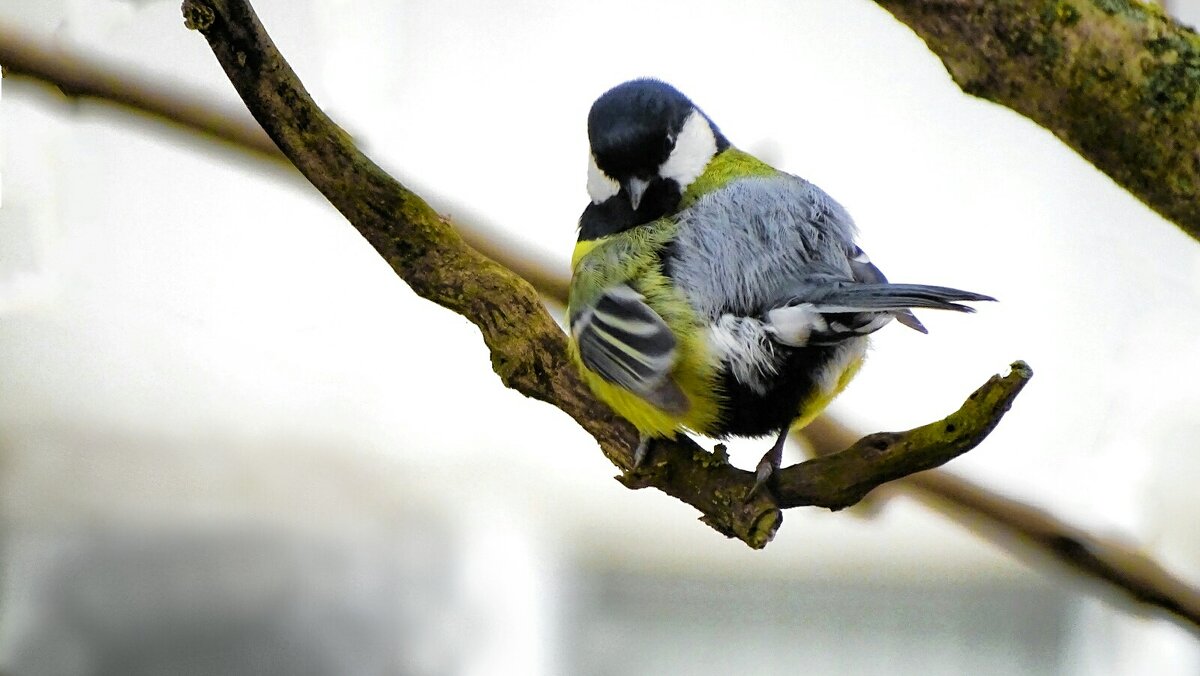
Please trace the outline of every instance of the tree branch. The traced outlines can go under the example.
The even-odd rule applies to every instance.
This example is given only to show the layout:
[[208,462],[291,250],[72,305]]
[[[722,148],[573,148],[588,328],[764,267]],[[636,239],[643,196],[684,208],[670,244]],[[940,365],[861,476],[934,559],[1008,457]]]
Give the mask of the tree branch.
[[[360,232],[418,294],[466,317],[479,328],[492,356],[493,367],[506,386],[563,409],[596,438],[608,459],[628,473],[637,436],[630,426],[593,398],[567,357],[565,336],[545,311],[533,289],[520,277],[466,245],[452,227],[420,198],[384,172],[356,148],[351,139],[316,106],[265,31],[249,4],[243,0],[184,0],[182,7],[186,25],[201,32],[251,113],[284,154]],[[844,506],[879,483],[944,462],[979,443],[1008,406],[992,408],[993,418],[982,418],[969,402],[960,424],[976,426],[974,434],[965,429],[939,436],[923,428],[900,436],[886,449],[857,445],[840,454],[783,470],[779,484],[785,498],[797,504]],[[718,456],[697,451],[693,443],[663,443],[650,469],[625,480],[633,487],[654,486],[698,508],[709,525],[756,548],[767,545],[781,521],[781,510],[767,490],[748,498],[753,475],[731,467]],[[988,382],[985,391],[1006,385],[1017,390],[1029,373],[1021,366],[1009,378]]]
[[[1109,588],[1122,591],[1130,600],[1161,608],[1191,623],[1190,629],[1200,635],[1200,592],[1168,571],[1132,544],[1095,536],[1032,507],[1006,497],[972,490],[971,484],[944,473],[940,477],[927,474],[910,476],[905,481],[925,496],[921,500],[954,505],[954,509],[965,511],[964,516],[976,522],[975,531],[991,530],[991,539],[1021,558],[1040,564],[1048,558],[1074,571],[1082,571],[1091,579],[1108,584]],[[1008,526],[1015,523],[1021,527],[1013,533]],[[1007,515],[1003,522],[997,523],[996,515]]]
[[[861,438],[846,450],[819,456],[798,466],[812,465],[813,470],[805,475],[782,473],[778,491],[781,507],[814,505],[837,510],[856,503],[881,484],[939,466],[976,446],[993,430],[1033,374],[1028,365],[1019,361],[1012,364],[1007,376],[994,376],[970,396],[958,411],[941,420],[901,433],[875,433]],[[815,478],[821,485],[809,484]]]
[[[897,480],[872,496],[885,498],[894,492],[901,492],[941,512],[978,535],[991,541],[1032,566],[1042,568],[1049,560],[1065,569],[1106,585],[1129,600],[1161,608],[1177,616],[1191,631],[1200,633],[1200,591],[1174,575],[1131,543],[1095,536],[1042,510],[996,493],[967,479],[945,472],[925,472]],[[821,417],[804,430],[814,452],[819,455],[835,453],[859,437],[855,431],[828,417]]]
[[[85,57],[25,36],[10,27],[0,25],[0,60],[6,77],[22,77],[31,81],[51,85],[68,100],[92,99],[117,105],[126,110],[140,112],[171,126],[250,154],[292,172],[297,170],[243,108],[227,108],[215,106],[207,99],[192,95],[182,88],[148,78],[144,74],[90,57]],[[504,260],[505,265],[552,298],[566,298],[567,281],[530,258],[512,257],[504,258],[505,249],[482,229],[466,227],[456,223],[455,228],[472,247],[494,260]]]
[[943,61],[952,78],[965,92],[1005,105],[1049,130],[1158,213],[1178,224],[1188,235],[1200,240],[1200,85],[1200,38],[1192,29],[1177,23],[1152,3],[1127,0],[875,0],[878,4],[915,31]]
[[215,107],[205,99],[189,95],[182,89],[147,81],[143,76],[89,59],[24,36],[18,31],[6,26],[0,26],[0,61],[6,78],[13,75],[34,78],[51,84],[69,99],[94,97],[152,115],[169,124],[193,131],[213,140],[225,143],[264,158],[284,160],[273,143],[260,128],[247,123],[245,113],[236,109],[226,110]]
[[[1200,629],[1200,594],[1130,545],[1099,539],[1036,508],[1005,497],[961,477],[935,470],[897,480],[871,496],[885,498],[897,492],[906,493],[1040,569],[1049,559],[1074,572],[1097,579],[1133,599],[1171,611]],[[24,38],[15,31],[0,26],[0,64],[4,64],[6,77],[23,76],[33,82],[53,85],[69,98],[88,97],[142,113],[204,137],[228,141],[234,147],[293,171],[292,165],[241,109],[227,110],[214,107],[208,100],[190,99],[181,89],[151,81],[142,75]],[[469,244],[523,276],[547,297],[564,303],[567,280],[561,273],[501,247],[476,228],[455,224]],[[861,436],[826,414],[796,434],[820,455],[828,455],[852,445]],[[235,128],[227,137],[213,131],[213,119]]]
[[[968,397],[960,409],[943,420],[904,432],[882,432],[865,436],[841,450],[780,470],[774,492],[779,507],[815,506],[838,510],[855,504],[880,485],[943,464],[977,446],[998,423],[1033,374],[1025,362],[1015,362],[1007,376],[994,376]],[[730,466],[722,448],[711,454],[688,441],[662,449],[656,446],[652,459],[642,467],[619,478],[629,488],[653,487],[690,502],[689,496],[697,494],[709,496],[717,514],[731,510],[743,519],[742,526],[750,526],[754,541],[765,545],[777,529],[780,516],[777,509],[761,510],[746,498],[756,479],[753,473]],[[715,520],[707,509],[703,521],[732,537],[741,537],[740,533],[726,531],[727,523]]]

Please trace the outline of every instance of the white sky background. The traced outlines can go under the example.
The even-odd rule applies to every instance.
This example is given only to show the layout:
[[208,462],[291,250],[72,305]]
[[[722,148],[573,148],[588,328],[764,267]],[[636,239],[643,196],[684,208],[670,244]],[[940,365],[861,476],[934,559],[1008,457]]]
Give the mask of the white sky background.
[[[686,2],[410,2],[258,0],[259,16],[315,97],[386,168],[453,217],[481,215],[521,249],[566,267],[585,193],[585,116],[593,98],[621,80],[649,74],[672,82],[703,107],[734,143],[820,185],[852,212],[873,260],[894,280],[957,286],[1000,298],[973,316],[924,313],[928,337],[892,325],[877,335],[869,363],[832,410],[865,430],[904,429],[936,419],[955,409],[974,387],[1018,357],[1033,365],[1036,376],[994,435],[950,469],[1097,529],[1133,536],[1178,569],[1200,579],[1200,544],[1195,531],[1200,358],[1200,246],[1120,189],[1045,131],[1006,109],[963,95],[919,39],[870,2]],[[15,448],[58,448],[63,456],[21,466],[31,479],[9,491],[9,513],[50,516],[189,501],[264,506],[288,486],[275,471],[327,494],[331,510],[371,500],[325,463],[362,463],[385,473],[374,490],[445,508],[467,494],[522,535],[610,556],[624,565],[696,568],[724,574],[913,576],[1014,574],[1004,558],[918,510],[899,504],[877,521],[793,509],[773,546],[754,554],[698,525],[691,510],[656,492],[626,492],[590,439],[559,412],[503,389],[473,326],[415,297],[316,193],[223,152],[91,107],[72,110],[25,86],[4,91],[4,207],[0,219],[0,425]],[[200,35],[183,30],[177,2],[130,3],[57,0],[0,0],[0,18],[145,69],[234,106],[236,98]],[[116,452],[137,474],[84,463],[79,485],[59,486],[62,468],[79,464],[70,440],[108,435],[177,450],[168,461],[154,453]],[[733,461],[749,468],[765,442],[736,442]],[[256,479],[194,481],[197,466]]]

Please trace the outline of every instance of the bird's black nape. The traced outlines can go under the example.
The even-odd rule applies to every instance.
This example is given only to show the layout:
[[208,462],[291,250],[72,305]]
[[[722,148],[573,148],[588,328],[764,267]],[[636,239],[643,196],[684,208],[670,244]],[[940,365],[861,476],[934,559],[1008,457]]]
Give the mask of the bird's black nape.
[[[698,109],[687,97],[669,84],[655,79],[643,78],[622,83],[604,93],[594,102],[588,117],[588,135],[592,151],[598,166],[608,175],[618,180],[634,177],[650,178],[670,154],[676,137],[690,114]],[[720,150],[729,145],[713,125]]]

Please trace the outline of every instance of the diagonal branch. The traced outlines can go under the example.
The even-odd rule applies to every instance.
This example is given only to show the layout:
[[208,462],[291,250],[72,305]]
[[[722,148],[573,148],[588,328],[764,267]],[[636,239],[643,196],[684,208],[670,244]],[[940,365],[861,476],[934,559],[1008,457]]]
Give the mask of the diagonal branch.
[[1021,526],[1016,532],[993,533],[992,539],[1022,558],[1040,563],[1048,557],[1073,570],[1084,572],[1087,576],[1124,592],[1131,600],[1164,609],[1191,622],[1190,630],[1200,635],[1200,592],[1131,544],[1093,535],[1029,506],[1007,497],[972,491],[970,483],[960,481],[946,473],[937,476],[928,473],[909,477],[905,481],[915,488],[920,500],[937,503],[951,503],[981,529],[995,531],[998,525],[994,514],[1011,515]]
[[12,27],[0,26],[0,61],[6,78],[14,75],[34,78],[51,83],[67,98],[97,98],[152,115],[170,124],[197,132],[208,138],[225,143],[265,158],[282,159],[276,147],[261,129],[248,124],[243,111],[218,109],[206,100],[186,93],[183,89],[150,82],[141,75],[119,69],[27,37]]
[[[345,133],[316,106],[245,0],[184,0],[182,7],[186,25],[201,32],[251,113],[284,154],[360,232],[418,294],[464,316],[479,328],[492,356],[493,368],[508,387],[561,408],[596,438],[607,458],[628,473],[636,435],[631,427],[591,396],[567,356],[565,336],[546,312],[533,288],[517,275],[466,245],[446,220],[365,156]],[[995,424],[1030,373],[1020,365],[1009,378],[990,381],[983,391],[1011,389],[1005,404],[991,409],[991,418],[985,417],[969,402],[954,433],[934,434],[924,428],[899,435],[887,449],[857,444],[839,454],[786,469],[778,482],[786,504],[814,504],[842,508],[882,482],[944,463],[978,443]],[[780,507],[766,491],[748,498],[753,478],[686,442],[663,444],[651,470],[626,479],[631,486],[654,486],[700,509],[709,525],[758,549],[770,541],[782,518]]]
[[[169,125],[226,145],[291,171],[296,169],[243,108],[227,108],[216,106],[208,99],[193,95],[184,88],[153,80],[142,74],[33,39],[10,27],[0,25],[0,61],[6,78],[21,77],[51,85],[69,100],[92,99],[118,105],[127,110],[143,113]],[[555,298],[566,298],[566,280],[530,259],[509,256],[504,264],[543,292]],[[467,228],[456,224],[455,228],[472,247],[493,259],[502,260],[505,249],[480,228]]]
[[[1049,561],[1093,580],[1104,583],[1130,600],[1161,608],[1177,616],[1191,631],[1200,633],[1200,591],[1170,572],[1132,543],[1097,536],[1037,508],[994,492],[949,472],[923,472],[889,484],[883,494],[900,491],[933,508],[1033,566],[1041,568]],[[837,452],[859,437],[856,432],[825,416],[804,429],[815,452],[820,455]]]

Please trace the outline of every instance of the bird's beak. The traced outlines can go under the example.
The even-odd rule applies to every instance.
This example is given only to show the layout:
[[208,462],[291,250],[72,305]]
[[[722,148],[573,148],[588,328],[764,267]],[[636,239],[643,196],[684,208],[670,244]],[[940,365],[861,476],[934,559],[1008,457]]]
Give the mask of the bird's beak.
[[651,181],[635,177],[631,177],[625,183],[625,188],[628,194],[631,205],[634,211],[637,210],[644,195]]

